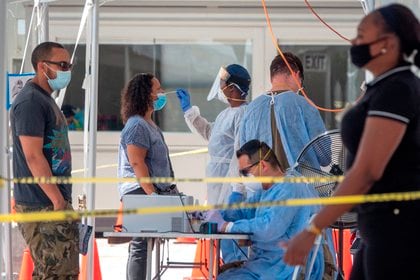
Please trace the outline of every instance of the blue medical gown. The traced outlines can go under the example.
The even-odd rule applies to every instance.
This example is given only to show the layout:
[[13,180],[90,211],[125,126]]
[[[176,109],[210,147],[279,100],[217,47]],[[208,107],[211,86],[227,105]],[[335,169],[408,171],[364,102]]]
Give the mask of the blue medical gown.
[[[222,111],[217,117],[214,123],[211,123],[201,116],[198,107],[194,106],[184,114],[185,120],[191,131],[196,132],[201,135],[204,139],[208,141],[208,152],[210,159],[207,165],[206,172],[206,177],[239,177],[238,161],[236,157],[235,151],[239,149],[239,128],[241,120],[246,108],[246,103],[238,107],[229,107]],[[224,183],[207,183],[207,201],[209,205],[220,204],[227,203],[233,184],[228,182]]]
[[[235,269],[231,269],[218,276],[218,280],[233,279],[239,279],[243,280],[248,279],[274,279],[283,280],[292,278],[294,267],[286,265],[283,261],[284,250],[278,245],[281,240],[287,241],[306,227],[311,216],[317,212],[320,207],[314,206],[291,207],[277,206],[274,207],[259,207],[255,209],[232,209],[223,211],[222,214],[225,220],[234,222],[230,232],[243,233],[254,233],[250,237],[252,244],[250,248],[250,257],[243,267]],[[277,183],[267,190],[262,190],[255,192],[255,194],[246,200],[247,203],[270,202],[288,199],[317,197],[317,194],[313,188],[306,184]],[[321,279],[323,274],[324,265],[322,248],[319,249],[310,279]],[[239,194],[235,193],[236,201]]]
[[[291,91],[287,91],[274,96],[274,110],[277,126],[289,165],[293,166],[298,156],[304,147],[313,139],[317,136],[325,132],[325,127],[322,119],[317,109],[312,106],[301,96]],[[270,105],[272,98],[270,95],[264,94],[254,100],[248,105],[242,121],[239,134],[241,146],[250,140],[257,139],[266,143],[272,148],[271,114]],[[316,165],[326,166],[330,161],[329,157],[317,159]]]

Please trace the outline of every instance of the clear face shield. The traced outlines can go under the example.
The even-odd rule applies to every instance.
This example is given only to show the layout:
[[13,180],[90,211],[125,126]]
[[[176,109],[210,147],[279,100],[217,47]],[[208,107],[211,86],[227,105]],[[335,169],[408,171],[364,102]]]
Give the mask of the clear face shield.
[[226,85],[226,81],[230,78],[230,75],[224,67],[221,67],[214,81],[206,100],[210,101],[214,99],[215,97],[221,101],[225,103],[228,103],[227,99],[222,90]]

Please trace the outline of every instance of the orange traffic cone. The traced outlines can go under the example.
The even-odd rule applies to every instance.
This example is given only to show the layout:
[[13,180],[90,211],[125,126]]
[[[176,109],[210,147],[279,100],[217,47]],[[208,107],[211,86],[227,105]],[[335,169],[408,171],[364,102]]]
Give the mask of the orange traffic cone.
[[178,237],[175,242],[175,243],[180,244],[196,244],[197,239],[192,237]]
[[[102,280],[101,270],[100,265],[98,252],[96,240],[95,238],[93,244],[94,244],[93,249],[94,254],[93,259],[93,280]],[[87,275],[87,267],[88,257],[89,256],[86,255],[82,256],[82,262],[79,275],[79,280],[83,280],[90,279]]]
[[[201,240],[197,243],[197,247],[194,262],[197,263],[204,263],[204,265],[202,265],[198,268],[193,268],[192,273],[192,279],[202,279],[203,275],[207,280],[208,278],[210,269],[213,269],[213,275],[215,275],[216,271],[216,251],[213,257],[213,268],[209,268],[209,261],[210,257],[209,255],[210,241],[208,240]],[[222,262],[221,260],[220,262],[219,266]]]
[[30,254],[29,248],[26,248],[23,254],[21,267],[19,275],[19,280],[31,280],[32,278],[32,274],[34,269],[34,265]]

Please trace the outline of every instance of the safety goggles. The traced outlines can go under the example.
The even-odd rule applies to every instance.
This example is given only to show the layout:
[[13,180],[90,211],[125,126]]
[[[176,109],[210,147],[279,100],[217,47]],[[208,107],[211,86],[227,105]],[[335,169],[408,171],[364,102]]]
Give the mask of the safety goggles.
[[251,169],[253,167],[260,163],[261,160],[258,161],[244,168],[239,170],[240,175],[244,177],[248,177]]
[[63,71],[67,71],[72,69],[73,65],[74,64],[63,61],[58,62],[54,61],[44,60],[45,63],[56,65],[60,67]]
[[[244,168],[239,170],[239,174],[244,177],[248,177],[251,169],[253,167],[260,163],[261,161],[265,161],[268,157],[271,151],[272,150],[268,150],[266,154],[262,157],[261,152],[261,147],[260,145],[259,152],[259,156],[260,160]],[[261,146],[261,141],[260,144]]]

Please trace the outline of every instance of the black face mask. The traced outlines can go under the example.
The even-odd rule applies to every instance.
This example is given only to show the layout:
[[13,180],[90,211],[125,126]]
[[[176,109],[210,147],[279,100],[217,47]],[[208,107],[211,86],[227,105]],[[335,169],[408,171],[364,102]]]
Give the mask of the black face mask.
[[380,38],[378,39],[373,42],[365,44],[357,45],[353,45],[350,50],[351,60],[354,65],[360,68],[367,64],[368,63],[372,60],[383,54],[385,52],[381,52],[373,57],[370,53],[370,45],[374,44],[386,38]]

